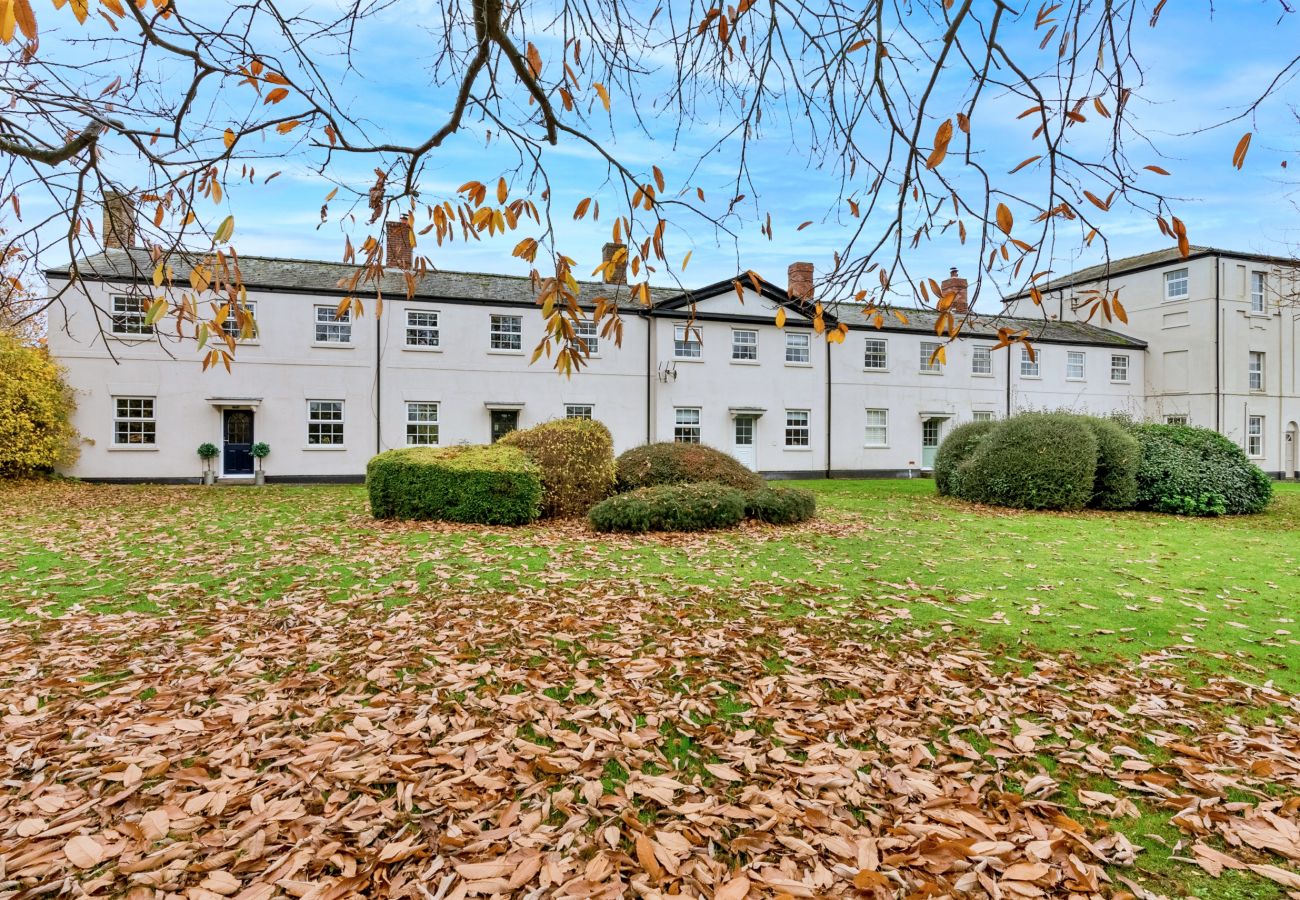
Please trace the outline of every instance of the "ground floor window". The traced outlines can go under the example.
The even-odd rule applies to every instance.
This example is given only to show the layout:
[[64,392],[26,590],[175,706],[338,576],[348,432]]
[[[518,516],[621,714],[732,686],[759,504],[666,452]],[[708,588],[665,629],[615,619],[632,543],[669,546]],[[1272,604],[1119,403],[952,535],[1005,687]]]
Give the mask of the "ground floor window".
[[439,441],[439,404],[435,402],[407,402],[406,442],[408,446],[418,446],[437,445]]
[[593,406],[590,404],[566,404],[565,409],[565,415],[566,419],[572,419],[589,420],[593,419]]
[[344,402],[340,400],[308,400],[308,446],[338,446],[344,444]]
[[786,410],[785,437],[785,446],[789,448],[804,448],[810,446],[810,412],[806,410]]
[[1117,354],[1111,356],[1111,381],[1117,383],[1127,383],[1129,380],[1129,356]]
[[114,397],[114,441],[115,445],[136,446],[147,446],[156,444],[155,397]]
[[978,422],[984,422],[993,421],[994,417],[994,412],[985,410],[983,411],[974,411],[972,414],[972,420]]
[[886,447],[888,443],[888,409],[866,409],[865,446],[870,447]]
[[701,412],[699,408],[675,408],[674,441],[681,443],[693,443],[697,444],[701,442]]
[[1263,456],[1264,428],[1264,416],[1249,416],[1247,426],[1247,442],[1246,451],[1248,456],[1257,457]]
[[1188,415],[1167,415],[1165,418],[1166,424],[1171,425],[1188,425]]

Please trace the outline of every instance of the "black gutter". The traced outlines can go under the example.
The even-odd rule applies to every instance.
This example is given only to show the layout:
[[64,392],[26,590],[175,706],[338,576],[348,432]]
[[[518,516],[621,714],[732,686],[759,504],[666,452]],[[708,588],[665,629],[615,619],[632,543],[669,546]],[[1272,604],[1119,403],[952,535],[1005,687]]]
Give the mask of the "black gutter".
[[1217,253],[1215,258],[1215,361],[1216,365],[1215,378],[1215,430],[1221,432],[1221,411],[1222,407],[1221,384],[1222,359],[1221,352],[1221,258]]
[[647,365],[646,392],[646,443],[651,444],[653,411],[652,386],[652,381],[656,376],[653,366],[652,341],[652,320],[647,311],[640,314],[646,325],[647,338],[646,343]]
[[825,340],[826,350],[826,439],[827,443],[826,452],[826,478],[830,479],[832,475],[832,387],[831,341]]
[[1008,347],[1006,357],[1006,387],[1005,392],[1006,394],[1005,407],[1006,405],[1005,418],[1010,418],[1012,414],[1012,382],[1011,347]]
[[381,316],[375,315],[376,330],[375,375],[375,426],[376,456],[382,451],[382,370],[381,347]]

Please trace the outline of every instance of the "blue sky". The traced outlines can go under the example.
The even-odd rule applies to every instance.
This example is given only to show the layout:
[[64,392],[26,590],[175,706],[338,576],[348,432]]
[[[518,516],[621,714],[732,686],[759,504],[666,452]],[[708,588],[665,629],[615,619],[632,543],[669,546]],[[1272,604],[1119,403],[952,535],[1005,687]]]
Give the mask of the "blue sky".
[[[1131,104],[1156,148],[1134,153],[1137,164],[1158,163],[1174,174],[1158,182],[1168,193],[1184,198],[1177,206],[1194,243],[1282,254],[1300,241],[1291,194],[1296,188],[1281,161],[1300,169],[1300,132],[1292,106],[1299,97],[1293,84],[1264,106],[1255,121],[1188,138],[1183,133],[1237,113],[1289,58],[1300,36],[1294,15],[1280,22],[1277,2],[1229,2],[1206,3],[1169,2],[1156,29],[1140,28],[1137,49],[1147,66],[1147,83]],[[758,201],[775,216],[776,240],[767,240],[754,219],[740,224],[739,242],[686,219],[667,235],[670,257],[680,260],[688,250],[693,256],[682,280],[696,284],[728,277],[747,267],[781,283],[788,262],[808,259],[823,271],[849,233],[831,173],[814,170],[778,122],[769,122],[766,135],[750,148]],[[338,95],[373,122],[377,132],[392,140],[416,140],[446,118],[451,92],[430,86],[427,70],[436,45],[420,22],[436,27],[438,4],[426,0],[406,0],[361,34],[361,71],[339,76]],[[265,160],[257,164],[260,176],[282,167],[282,175],[266,186],[228,185],[222,205],[211,210],[213,224],[229,213],[236,217],[236,246],[242,253],[340,259],[346,230],[356,241],[366,230],[352,221],[319,223],[319,207],[333,185],[296,158],[280,164]],[[574,205],[604,179],[604,166],[591,150],[569,142],[547,153],[561,248],[578,259],[580,275],[590,272],[608,235],[608,224],[574,223],[569,217]],[[649,136],[633,130],[616,94],[614,149],[627,161],[640,166],[661,165],[673,186],[717,135],[717,123],[702,119],[690,126],[675,144],[666,118],[657,118],[651,108],[662,78],[646,79],[643,107],[652,124]],[[476,179],[492,184],[509,169],[514,157],[484,147],[483,126],[475,124],[434,152],[424,182],[427,198],[436,203],[465,181]],[[440,268],[526,274],[529,266],[509,254],[522,232],[504,238],[423,248]],[[1106,218],[1112,256],[1143,252],[1165,244],[1148,216],[1117,211]],[[984,160],[992,170],[1007,171],[1027,155],[1024,128],[980,128]],[[949,265],[971,272],[978,263],[951,240],[913,250],[908,260],[927,273],[944,273]],[[729,197],[734,168],[724,155],[704,160],[696,181],[714,201]],[[336,164],[333,174],[356,188],[368,187],[373,160],[355,157]],[[1096,260],[1068,239],[1059,245],[1053,268],[1059,272]],[[1245,130],[1257,131],[1244,172],[1230,165],[1232,149]],[[135,161],[124,155],[114,163],[128,180]],[[815,223],[799,233],[794,227],[807,219]],[[552,48],[538,41],[548,59]]]

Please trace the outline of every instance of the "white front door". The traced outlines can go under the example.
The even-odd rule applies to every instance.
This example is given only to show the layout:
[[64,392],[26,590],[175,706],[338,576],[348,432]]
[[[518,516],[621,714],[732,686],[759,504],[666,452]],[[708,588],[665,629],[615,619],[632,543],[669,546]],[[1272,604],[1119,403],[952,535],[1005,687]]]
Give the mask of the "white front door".
[[756,417],[750,416],[735,416],[734,424],[733,454],[737,460],[752,470],[757,470],[755,437]]

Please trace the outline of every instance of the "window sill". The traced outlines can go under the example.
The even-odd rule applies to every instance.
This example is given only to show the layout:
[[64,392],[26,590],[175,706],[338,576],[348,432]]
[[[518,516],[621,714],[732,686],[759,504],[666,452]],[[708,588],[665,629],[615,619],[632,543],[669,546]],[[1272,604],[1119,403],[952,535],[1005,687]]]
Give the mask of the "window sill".
[[141,445],[137,446],[131,445],[111,445],[106,448],[108,452],[158,452],[159,447],[155,444],[153,445]]
[[107,336],[120,343],[131,345],[150,342],[154,340],[156,335],[152,334],[144,335],[131,335],[108,332]]
[[1041,375],[1028,375],[1022,373],[1020,376],[1021,379],[1026,380],[1041,380]]
[[314,348],[337,349],[353,349],[355,345],[351,342],[337,342],[313,341],[310,345]]
[[786,452],[806,452],[811,453],[813,449],[809,446],[800,446],[796,447],[786,446],[782,448]]
[[419,352],[427,352],[438,353],[443,352],[443,348],[439,346],[411,345],[405,344],[400,348],[404,351]]
[[1113,379],[1109,383],[1116,385],[1129,385],[1132,383],[1126,379],[1122,381]]
[[941,376],[945,373],[939,369],[939,371],[919,370],[918,374],[922,375],[933,376]]
[[525,352],[521,349],[517,350],[501,349],[490,349],[486,351],[489,355],[512,356],[523,356]]
[[785,361],[785,367],[804,368],[812,368],[813,364],[810,362],[799,362]]
[[672,359],[673,362],[678,362],[698,364],[705,362],[701,357],[676,357],[675,355]]
[[891,370],[888,368],[879,368],[865,367],[861,370],[865,373],[888,374]]
[[876,445],[866,444],[862,448],[869,450],[887,450],[891,448],[891,445],[887,444]]
[[262,342],[258,339],[250,339],[244,340],[236,339],[236,347],[255,346],[260,346]]
[[310,444],[302,446],[304,451],[344,451],[347,449],[346,445],[317,445]]
[[991,379],[995,377],[992,372],[984,373],[974,373],[970,373],[972,378],[982,378]]
[[1087,379],[1084,377],[1067,377],[1066,380],[1067,382],[1080,383],[1085,383]]
[[729,361],[733,365],[757,366],[761,363],[757,360],[741,359],[733,359]]

